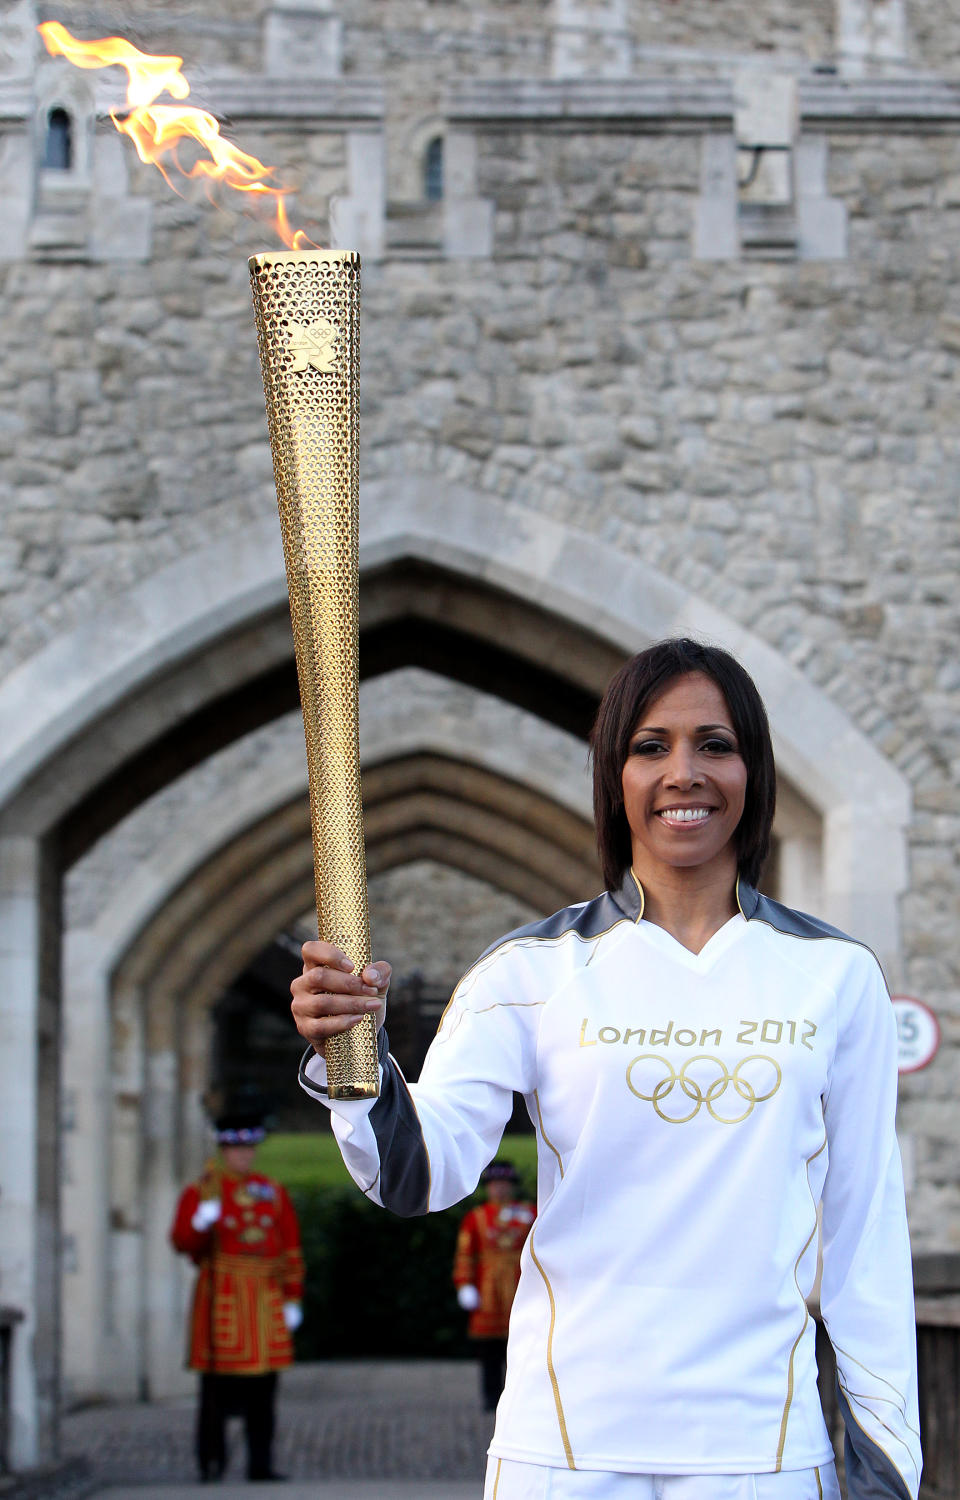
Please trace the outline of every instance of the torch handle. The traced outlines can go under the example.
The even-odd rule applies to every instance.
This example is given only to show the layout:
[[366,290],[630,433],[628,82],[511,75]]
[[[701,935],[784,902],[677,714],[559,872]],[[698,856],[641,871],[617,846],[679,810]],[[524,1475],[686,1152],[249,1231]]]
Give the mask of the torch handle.
[[[358,727],[358,503],[359,481],[358,398],[359,258],[354,252],[290,252],[256,255],[249,260],[306,741],[319,936],[343,949],[359,972],[370,960],[370,947],[361,799]],[[334,1099],[374,1098],[379,1091],[375,1019],[371,1016],[325,1045],[329,1095]]]

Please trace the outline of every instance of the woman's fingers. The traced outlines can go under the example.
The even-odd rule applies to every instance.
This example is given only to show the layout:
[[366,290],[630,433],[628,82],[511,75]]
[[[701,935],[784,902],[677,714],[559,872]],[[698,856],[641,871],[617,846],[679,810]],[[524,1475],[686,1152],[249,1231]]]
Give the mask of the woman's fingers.
[[295,1000],[292,1006],[293,1013],[297,1028],[301,1035],[322,1055],[325,1044],[330,1038],[349,1030],[363,1018],[364,1013],[374,1013],[379,1008],[377,1002],[367,1002],[370,1006],[370,1011],[363,1011],[356,1007],[351,1011],[336,1013],[325,1011],[320,1014],[314,1013],[308,1004],[299,1003]]
[[355,975],[353,962],[336,946],[318,939],[302,944],[303,978],[310,976],[310,988],[318,992],[323,991],[338,993],[384,993],[389,984],[393,967],[384,961],[375,961],[365,967],[361,975]]
[[335,945],[319,939],[305,942],[301,948],[304,973],[313,968],[325,968],[350,974],[354,968],[352,961]]
[[360,974],[355,974],[353,963],[335,946],[318,939],[303,945],[304,972],[291,983],[292,1011],[299,1032],[322,1056],[325,1042],[332,1037],[350,1029],[366,1014],[375,1014],[378,1029],[383,1020],[385,994],[391,977],[391,966],[381,960],[366,966]]

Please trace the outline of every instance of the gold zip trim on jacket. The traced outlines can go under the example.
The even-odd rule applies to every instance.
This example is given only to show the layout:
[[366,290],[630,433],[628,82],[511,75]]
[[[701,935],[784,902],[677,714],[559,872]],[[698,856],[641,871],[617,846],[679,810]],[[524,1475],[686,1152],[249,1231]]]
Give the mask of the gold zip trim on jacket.
[[550,1307],[550,1322],[547,1338],[547,1364],[567,1465],[570,1470],[576,1469],[567,1429],[556,1373],[553,1362],[553,1340],[556,1318],[556,1304],[551,1284],[536,1254],[533,1243],[536,1224],[528,1239],[532,1260],[543,1280],[546,1288]]

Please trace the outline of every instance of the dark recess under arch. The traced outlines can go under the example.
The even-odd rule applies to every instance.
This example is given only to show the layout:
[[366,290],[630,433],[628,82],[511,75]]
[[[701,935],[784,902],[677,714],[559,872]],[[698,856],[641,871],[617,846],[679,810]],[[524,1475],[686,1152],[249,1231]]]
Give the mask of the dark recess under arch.
[[[513,703],[584,740],[588,735],[604,683],[623,657],[589,632],[477,580],[464,580],[424,564],[407,562],[364,580],[372,618],[360,628],[360,677],[366,680],[403,667],[416,666]],[[291,642],[290,658],[203,704],[128,757],[82,797],[59,822],[55,841],[60,867],[66,870],[137,805],[233,741],[297,708],[299,700]],[[467,623],[452,623],[445,619],[457,597],[470,599]],[[523,651],[528,634],[540,644],[540,658]],[[576,660],[579,678],[562,670]],[[552,661],[545,663],[543,641],[548,640]],[[596,680],[596,689],[586,685],[584,677]]]

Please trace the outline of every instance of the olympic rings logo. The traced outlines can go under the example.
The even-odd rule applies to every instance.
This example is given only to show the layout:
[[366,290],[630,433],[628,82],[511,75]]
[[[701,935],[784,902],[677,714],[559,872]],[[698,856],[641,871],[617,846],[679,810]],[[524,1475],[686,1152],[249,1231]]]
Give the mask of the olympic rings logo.
[[[687,1059],[678,1074],[666,1057],[646,1052],[633,1058],[626,1071],[626,1081],[632,1093],[639,1099],[652,1103],[656,1114],[667,1123],[685,1123],[693,1119],[704,1105],[711,1117],[719,1123],[736,1124],[746,1119],[758,1104],[769,1100],[778,1090],[782,1081],[782,1069],[772,1057],[756,1054],[741,1059],[732,1072],[715,1056],[703,1054]],[[642,1064],[653,1064],[663,1070],[663,1076],[656,1078],[648,1067],[638,1081],[633,1080],[634,1071]],[[680,1112],[672,1112],[668,1103],[678,1087],[680,1092],[674,1108]],[[738,1101],[745,1101],[746,1108],[739,1108]]]

